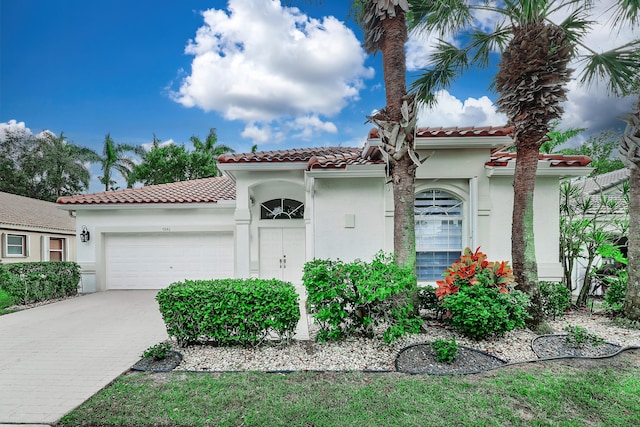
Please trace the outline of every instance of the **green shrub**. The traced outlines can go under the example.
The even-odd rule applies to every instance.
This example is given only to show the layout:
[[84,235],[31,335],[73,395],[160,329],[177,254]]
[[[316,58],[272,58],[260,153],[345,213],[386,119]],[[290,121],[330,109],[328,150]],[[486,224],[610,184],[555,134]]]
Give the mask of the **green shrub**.
[[0,310],[11,306],[14,305],[14,299],[5,291],[1,289],[0,290]]
[[422,309],[432,311],[435,313],[436,317],[439,317],[444,311],[441,304],[441,299],[437,296],[436,292],[436,288],[431,286],[426,286],[422,287],[418,287],[418,291],[419,307]]
[[152,358],[155,360],[160,360],[165,358],[172,347],[170,343],[166,342],[162,342],[150,347],[142,353],[142,358]]
[[617,276],[610,276],[603,279],[608,287],[604,297],[604,307],[607,312],[614,314],[618,314],[622,311],[626,295],[628,276],[627,269],[621,269],[617,271]]
[[443,300],[443,307],[451,313],[450,321],[453,326],[467,336],[477,340],[493,335],[501,336],[506,332],[525,325],[525,321],[528,317],[527,309],[529,304],[529,297],[521,291],[514,290],[509,293],[500,292],[498,288],[489,286],[481,282],[479,282],[472,286],[461,286],[456,293],[445,296]]
[[187,345],[202,339],[218,345],[234,345],[253,346],[259,344],[270,336],[284,340],[290,339],[293,335],[300,317],[298,296],[293,285],[278,280],[242,279],[225,279],[221,280],[204,280],[177,282],[160,291],[156,296],[169,336],[175,336],[180,345]]
[[567,325],[564,329],[567,333],[567,335],[565,339],[566,343],[575,348],[583,348],[586,344],[590,344],[593,346],[597,346],[605,343],[605,341],[601,338],[595,334],[589,333],[586,328],[578,326]]
[[449,341],[440,339],[435,341],[430,344],[430,346],[436,353],[436,358],[438,362],[445,363],[452,363],[458,355],[459,351],[459,347],[454,337]]
[[541,281],[539,284],[542,306],[544,312],[546,316],[554,319],[557,317],[563,317],[566,310],[570,309],[571,301],[571,293],[567,287],[561,283],[547,282]]
[[414,307],[411,301],[417,290],[415,275],[407,268],[396,265],[393,258],[380,253],[369,263],[358,260],[348,263],[337,260],[313,260],[305,264],[303,282],[307,291],[309,308],[320,327],[316,339],[320,341],[337,340],[353,334],[372,338],[376,326],[383,325],[387,327],[383,334],[384,341],[391,342],[405,334],[419,332],[423,321],[414,312]]
[[77,294],[80,277],[80,270],[79,265],[73,262],[28,262],[5,265],[6,270],[11,274],[9,280],[3,280],[0,287],[10,295],[19,304],[26,304],[69,296]]

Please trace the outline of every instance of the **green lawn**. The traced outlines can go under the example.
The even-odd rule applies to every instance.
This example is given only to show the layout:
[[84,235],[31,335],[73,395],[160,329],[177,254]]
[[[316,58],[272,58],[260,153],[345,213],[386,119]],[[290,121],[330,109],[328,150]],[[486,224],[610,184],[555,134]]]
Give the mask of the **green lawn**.
[[583,426],[596,425],[625,426],[640,425],[640,365],[623,357],[614,365],[607,361],[585,362],[577,368],[574,362],[548,362],[503,369],[479,375],[450,377],[412,376],[401,374],[327,373],[300,372],[287,374],[243,373],[213,374],[209,373],[131,374],[122,377],[61,420],[59,426],[115,425],[122,426],[412,426],[456,426],[461,425],[486,426]]

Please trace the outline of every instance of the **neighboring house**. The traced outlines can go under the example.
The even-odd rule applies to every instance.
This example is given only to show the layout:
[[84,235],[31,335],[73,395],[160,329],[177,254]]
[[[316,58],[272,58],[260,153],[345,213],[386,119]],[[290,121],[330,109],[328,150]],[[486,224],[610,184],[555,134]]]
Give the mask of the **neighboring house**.
[[[393,252],[393,198],[377,131],[372,130],[364,147],[357,148],[339,147],[296,149],[220,156],[219,166],[225,176],[127,190],[59,198],[59,207],[76,213],[78,228],[86,227],[91,233],[91,241],[79,245],[78,260],[82,267],[84,292],[114,289],[161,288],[175,281],[202,278],[245,277],[280,278],[300,285],[304,263],[315,258],[370,259],[377,251]],[[457,259],[464,248],[481,246],[491,260],[509,260],[511,256],[511,224],[515,154],[498,151],[512,144],[509,127],[483,127],[479,128],[427,128],[417,130],[416,146],[421,158],[428,158],[415,174],[417,270],[420,283],[434,282],[451,263]],[[536,186],[535,205],[536,252],[541,280],[561,278],[558,248],[559,179],[589,174],[587,156],[541,155]]]
[[8,193],[0,192],[0,210],[1,258],[3,263],[9,263],[43,261],[76,261],[76,222],[69,212],[61,211],[55,203],[29,198]]
[[[626,255],[626,246],[625,241],[628,236],[622,235],[628,225],[628,202],[623,193],[623,185],[629,180],[630,170],[625,168],[592,177],[577,179],[572,183],[581,189],[582,198],[591,198],[591,208],[587,211],[587,215],[598,215],[597,224],[615,236],[615,240],[625,245],[620,248]],[[587,260],[580,257],[576,263],[572,277],[572,285],[574,293],[578,293],[583,284]],[[600,257],[596,257],[594,271],[604,264],[613,262],[611,260],[603,261]],[[596,289],[595,294],[602,294],[602,289]],[[603,199],[607,203],[603,206]]]

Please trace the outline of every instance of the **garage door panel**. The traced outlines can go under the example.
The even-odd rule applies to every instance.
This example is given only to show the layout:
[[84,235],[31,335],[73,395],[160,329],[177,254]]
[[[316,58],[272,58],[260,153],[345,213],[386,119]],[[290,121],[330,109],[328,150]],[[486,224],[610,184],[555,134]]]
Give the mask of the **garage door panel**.
[[169,235],[107,235],[106,246],[107,289],[156,289],[163,288],[174,282],[189,279],[212,279],[233,277],[233,233],[207,233],[203,234],[185,233],[177,233]]

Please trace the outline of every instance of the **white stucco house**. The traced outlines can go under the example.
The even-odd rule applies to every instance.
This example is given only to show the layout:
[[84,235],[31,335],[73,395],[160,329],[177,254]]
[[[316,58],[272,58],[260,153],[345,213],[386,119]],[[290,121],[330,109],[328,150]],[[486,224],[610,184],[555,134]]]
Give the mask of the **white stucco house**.
[[[224,176],[141,188],[59,198],[59,208],[75,212],[78,231],[85,227],[90,233],[90,241],[78,244],[78,261],[82,268],[82,292],[122,289],[161,288],[183,279],[241,277],[281,278],[299,285],[304,263],[314,258],[369,259],[380,250],[393,252],[393,207],[392,186],[387,182],[386,165],[378,149],[380,142],[377,130],[372,130],[364,147],[324,147],[226,155],[218,159]],[[466,246],[481,247],[491,260],[510,260],[511,224],[515,154],[500,150],[512,144],[509,127],[477,127],[473,128],[424,128],[417,131],[416,146],[421,158],[429,157],[416,173],[416,228],[418,275],[421,282],[434,282]],[[541,279],[559,279],[562,273],[558,253],[558,228],[559,179],[589,174],[590,158],[583,156],[540,155],[535,198],[535,224],[537,260]]]

